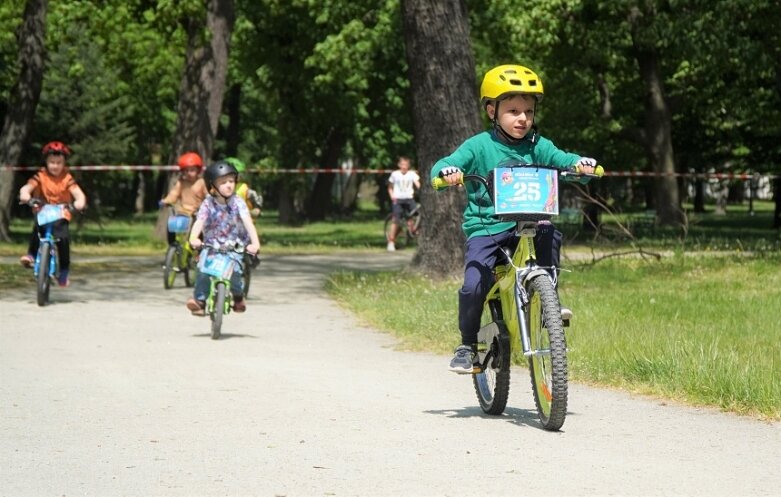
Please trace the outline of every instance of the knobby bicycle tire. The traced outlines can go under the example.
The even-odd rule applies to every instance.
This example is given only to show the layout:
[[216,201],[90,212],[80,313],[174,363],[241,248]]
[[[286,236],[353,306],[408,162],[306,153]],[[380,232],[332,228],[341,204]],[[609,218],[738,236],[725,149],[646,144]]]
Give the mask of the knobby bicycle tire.
[[220,281],[215,284],[214,306],[211,315],[212,324],[211,327],[211,338],[215,340],[220,338],[221,334],[221,328],[225,309],[226,289],[225,282]]
[[473,374],[473,384],[482,410],[487,414],[498,415],[504,412],[509,397],[511,356],[509,333],[504,323],[499,316],[499,301],[497,300],[484,307],[482,323],[486,323],[478,333],[478,350],[477,355],[480,366],[480,372]]
[[566,352],[566,342],[558,297],[551,281],[547,276],[541,275],[532,279],[528,286],[529,294],[529,302],[527,318],[532,353],[529,358],[529,366],[533,393],[540,421],[545,430],[556,431],[560,429],[566,418],[568,395],[568,368]]
[[39,306],[43,306],[47,304],[49,300],[50,280],[49,271],[51,251],[50,242],[44,241],[40,243],[39,250],[39,254],[40,252],[37,280],[37,303]]
[[175,267],[178,262],[177,252],[178,250],[176,246],[172,245],[167,248],[164,264],[164,270],[163,281],[165,290],[173,287],[175,281],[176,275]]

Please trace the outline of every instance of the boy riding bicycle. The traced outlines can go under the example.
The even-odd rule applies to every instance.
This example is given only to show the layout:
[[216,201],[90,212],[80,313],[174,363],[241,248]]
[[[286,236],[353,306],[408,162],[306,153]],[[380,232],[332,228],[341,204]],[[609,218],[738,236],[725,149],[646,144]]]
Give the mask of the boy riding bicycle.
[[[596,164],[596,160],[560,150],[549,140],[538,133],[534,118],[538,104],[544,95],[542,82],[535,72],[521,65],[502,65],[487,71],[481,85],[481,103],[491,122],[492,128],[467,139],[452,154],[437,161],[431,169],[431,178],[441,177],[451,186],[461,185],[464,174],[474,174],[487,177],[494,168],[514,164],[543,164],[564,169],[577,165],[583,173],[592,173]],[[462,227],[466,236],[464,282],[459,292],[459,327],[461,334],[461,345],[457,347],[449,369],[457,373],[472,373],[483,302],[494,281],[493,270],[503,250],[513,251],[519,240],[514,223],[500,221],[494,215],[494,207],[485,205],[486,191],[482,185],[467,183],[467,201]],[[540,222],[534,241],[538,265],[549,268],[555,282],[556,271],[559,266],[562,235],[551,223]],[[571,312],[562,308],[562,314]]]
[[410,171],[410,158],[403,156],[398,159],[398,169],[391,174],[388,183],[388,193],[392,203],[392,208],[393,220],[388,238],[387,251],[396,251],[395,240],[401,229],[401,224],[406,218],[410,232],[414,232],[414,221],[408,216],[416,207],[414,196],[415,189],[420,189],[420,179],[416,171]]
[[[83,210],[86,206],[86,197],[68,170],[66,162],[72,150],[63,143],[58,141],[52,141],[43,146],[42,150],[45,166],[29,179],[19,192],[19,201],[26,204],[33,198],[40,198],[48,204],[72,204],[76,210]],[[57,240],[60,268],[57,284],[61,287],[69,286],[70,247],[69,240],[69,222],[72,214],[66,209],[64,213],[65,218],[54,222],[52,234]],[[41,228],[35,221],[30,239],[27,253],[20,258],[20,263],[29,269],[33,266],[39,246],[39,232]],[[33,208],[37,212],[39,208]]]

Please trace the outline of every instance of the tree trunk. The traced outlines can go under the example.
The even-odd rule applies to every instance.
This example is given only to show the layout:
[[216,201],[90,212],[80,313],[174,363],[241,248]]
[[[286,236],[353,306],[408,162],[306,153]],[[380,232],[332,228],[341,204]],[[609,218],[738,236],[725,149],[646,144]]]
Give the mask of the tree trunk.
[[238,155],[238,149],[241,139],[240,109],[241,97],[241,85],[237,84],[233,84],[228,91],[226,106],[226,110],[228,117],[228,124],[225,130],[225,155],[234,157]]
[[[183,153],[194,150],[201,156],[205,164],[210,163],[222,108],[227,70],[230,40],[235,18],[234,5],[233,0],[209,0],[207,4],[206,27],[211,39],[203,39],[203,19],[191,18],[185,21],[188,41],[177,109],[177,124],[173,138],[168,164],[175,164],[178,157]],[[156,231],[160,231],[167,214],[163,209],[158,216]],[[168,176],[168,190],[176,180],[175,173]]]
[[655,180],[655,195],[656,215],[660,224],[677,226],[682,224],[683,218],[677,180],[674,175],[675,171],[675,163],[671,135],[671,123],[670,112],[663,91],[663,79],[660,73],[657,48],[646,41],[647,35],[643,30],[642,24],[644,15],[637,8],[633,8],[630,14],[630,21],[634,52],[646,90],[646,122],[645,126],[646,148],[654,171],[660,175]]
[[202,19],[187,19],[186,24],[188,39],[184,72],[182,78],[177,109],[177,125],[173,140],[169,164],[174,164],[178,156],[187,151],[197,151],[207,163],[210,160],[222,108],[227,70],[230,39],[235,18],[233,0],[209,0],[207,4],[206,27],[211,36],[209,40],[204,40]]
[[[18,78],[10,93],[7,110],[0,137],[0,165],[14,166],[18,164],[25,143],[32,128],[35,112],[41,92],[46,54],[45,42],[46,14],[49,0],[27,0],[23,16],[23,22],[18,31],[18,58],[20,70]],[[15,194],[15,173],[11,170],[0,169],[0,241],[10,242],[10,231],[9,231],[11,207]]]
[[470,42],[468,16],[465,2],[461,0],[402,0],[403,27],[413,104],[416,150],[422,185],[420,194],[422,222],[419,247],[412,264],[420,271],[445,274],[460,272],[463,268],[464,237],[460,224],[465,204],[464,189],[452,188],[442,192],[434,192],[428,180],[431,166],[438,159],[449,154],[467,138],[480,130],[475,77],[475,64]]
[[773,228],[781,229],[781,177],[777,177],[774,181],[774,196],[775,204],[773,224]]
[[[328,214],[333,213],[333,199],[332,194],[333,186],[337,177],[336,173],[319,173],[316,177],[314,185],[307,204],[307,219],[313,221],[324,220]],[[339,159],[346,141],[345,135],[339,129],[331,129],[327,136],[325,146],[325,150],[320,159],[319,164],[319,168],[337,168]]]

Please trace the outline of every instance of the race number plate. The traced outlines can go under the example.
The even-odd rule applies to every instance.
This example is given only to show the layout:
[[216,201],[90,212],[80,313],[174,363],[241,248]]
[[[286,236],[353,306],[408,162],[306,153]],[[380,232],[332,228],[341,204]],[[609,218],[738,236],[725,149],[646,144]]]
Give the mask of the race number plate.
[[201,257],[199,264],[199,270],[203,273],[219,278],[226,279],[230,278],[234,269],[236,261],[229,256],[229,255],[217,253],[209,253]]
[[176,215],[168,217],[168,231],[172,233],[186,233],[189,231],[190,221],[191,220],[190,216],[180,215]]
[[529,214],[538,214],[557,215],[559,211],[558,204],[558,172],[554,170],[530,167],[501,167],[494,169],[494,207],[497,215]]
[[65,218],[65,207],[61,205],[54,205],[48,204],[43,206],[36,216],[37,222],[39,226],[55,222],[56,221]]

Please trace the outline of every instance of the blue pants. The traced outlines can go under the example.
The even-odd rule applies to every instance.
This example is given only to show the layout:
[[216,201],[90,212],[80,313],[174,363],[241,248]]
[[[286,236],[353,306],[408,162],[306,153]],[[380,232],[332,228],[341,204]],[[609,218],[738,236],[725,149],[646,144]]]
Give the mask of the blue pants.
[[[242,269],[241,264],[237,263],[230,279],[230,291],[235,301],[243,299],[243,288]],[[210,288],[210,275],[199,272],[197,275],[194,290],[194,298],[199,301],[206,301]]]
[[[491,236],[479,236],[468,239],[465,246],[464,284],[459,291],[459,327],[462,339],[462,344],[469,345],[476,343],[484,300],[494,283],[493,269],[499,264],[507,263],[507,258],[500,252],[503,247],[511,256],[516,247],[519,239],[514,229]],[[537,227],[537,232],[534,242],[538,265],[545,267],[559,267],[562,235],[551,223],[540,223]]]

